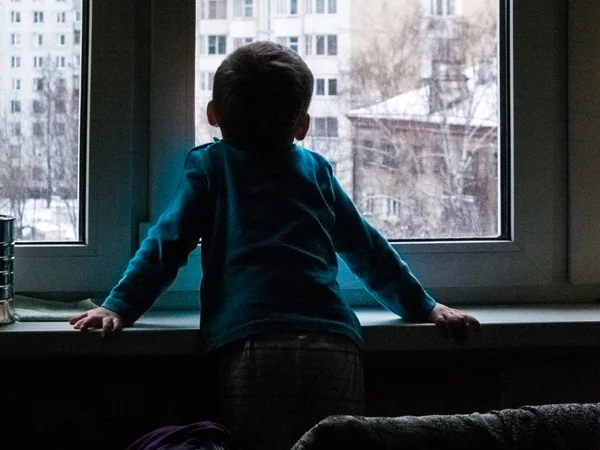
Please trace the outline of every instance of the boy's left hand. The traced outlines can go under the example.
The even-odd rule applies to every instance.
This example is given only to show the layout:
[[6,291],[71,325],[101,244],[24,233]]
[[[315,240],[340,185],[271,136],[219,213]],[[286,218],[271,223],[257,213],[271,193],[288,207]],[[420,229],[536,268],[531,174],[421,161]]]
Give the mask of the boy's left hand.
[[481,326],[478,320],[472,316],[464,312],[449,307],[439,303],[437,303],[427,318],[428,321],[436,324],[443,337],[447,339],[452,337],[455,342],[460,343],[467,340],[469,330],[481,331]]

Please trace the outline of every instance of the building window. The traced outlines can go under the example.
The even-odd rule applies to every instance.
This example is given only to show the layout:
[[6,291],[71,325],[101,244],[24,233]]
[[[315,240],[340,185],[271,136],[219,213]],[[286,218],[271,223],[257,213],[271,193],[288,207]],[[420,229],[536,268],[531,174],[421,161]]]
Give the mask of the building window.
[[42,34],[39,33],[34,35],[34,41],[36,46],[39,47],[43,46],[43,34]]
[[374,214],[375,210],[374,199],[374,195],[371,193],[367,193],[364,202],[364,213],[362,213],[366,215],[370,215]]
[[11,36],[11,45],[17,47],[21,45],[21,37],[19,33],[12,33]]
[[253,0],[234,0],[233,9],[233,14],[235,18],[253,18]]
[[199,4],[200,10],[200,19],[227,19],[227,0],[200,0]]
[[44,21],[44,13],[41,11],[34,11],[33,14],[33,22],[36,23],[43,23]]
[[432,0],[431,9],[432,7],[432,14],[438,16],[452,16],[456,14],[455,0]]
[[66,57],[64,56],[57,56],[56,59],[56,67],[58,68],[62,68],[66,67]]
[[212,91],[213,87],[214,77],[214,72],[209,72],[205,71],[199,73],[200,81],[200,89],[203,91]]
[[57,45],[60,46],[65,46],[66,44],[66,35],[64,34],[58,34],[57,37]]
[[11,56],[11,68],[20,68],[21,66],[21,60],[20,56]]
[[288,47],[295,52],[298,53],[299,47],[298,43],[300,38],[296,37],[278,37],[276,41],[282,45],[283,45]]
[[43,91],[44,89],[44,79],[42,78],[34,78],[33,83],[34,81],[33,87],[34,85],[34,91],[39,92]]
[[36,114],[40,114],[44,111],[43,104],[40,100],[33,100],[32,107],[33,113]]
[[73,57],[73,63],[74,67],[80,67],[81,63],[81,57],[79,54],[75,54]]
[[38,122],[34,122],[33,125],[33,129],[32,131],[34,136],[37,137],[42,137],[44,136],[44,132],[42,123]]
[[12,124],[12,135],[16,137],[20,137],[21,135],[21,126],[20,122],[16,122]]
[[21,23],[21,13],[17,11],[11,11],[11,23]]
[[56,81],[56,88],[58,92],[65,92],[67,87],[66,80],[65,78],[58,78]]
[[33,67],[36,68],[42,68],[43,66],[44,58],[41,56],[34,56],[33,59]]
[[315,78],[315,95],[320,96],[337,96],[337,79],[333,78],[325,79],[327,78]]
[[252,37],[235,37],[237,38],[233,38],[233,50],[235,50],[241,47],[242,46],[250,43],[254,41]]
[[82,12],[79,10],[78,9],[75,13],[75,21],[77,22],[81,22],[82,16]]
[[56,113],[62,114],[66,113],[66,108],[65,101],[63,100],[57,100],[55,103],[55,109]]
[[315,36],[308,35],[306,38],[306,55],[328,55],[333,56],[337,55],[338,49],[337,51],[338,44],[337,39],[337,35],[313,35]]
[[399,208],[399,204],[398,200],[390,198],[386,198],[386,215],[389,217],[397,217],[398,215]]
[[81,31],[79,30],[74,30],[73,38],[73,42],[75,45],[79,45],[81,42]]
[[320,14],[337,14],[337,0],[307,0],[306,4],[307,14],[313,14],[311,13]]
[[12,90],[16,91],[21,90],[21,79],[12,79]]
[[212,35],[210,36],[202,36],[201,38],[200,47],[204,54],[214,55],[215,54],[226,54],[226,35]]
[[58,23],[66,23],[66,12],[59,12],[56,14],[57,22]]
[[20,113],[21,111],[21,102],[18,100],[11,100],[11,113]]
[[298,15],[298,0],[277,0],[277,15]]
[[316,117],[312,119],[311,135],[315,137],[327,137],[331,138],[338,137],[338,119],[335,117]]

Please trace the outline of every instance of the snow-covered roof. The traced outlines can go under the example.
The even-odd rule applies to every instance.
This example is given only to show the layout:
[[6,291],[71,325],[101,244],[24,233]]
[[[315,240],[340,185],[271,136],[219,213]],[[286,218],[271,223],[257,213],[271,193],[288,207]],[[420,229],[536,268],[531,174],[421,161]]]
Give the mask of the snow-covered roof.
[[[350,118],[364,119],[410,121],[434,123],[445,123],[453,125],[498,127],[498,100],[497,59],[488,62],[487,66],[476,65],[465,70],[464,74],[467,78],[468,95],[462,100],[443,110],[430,113],[429,102],[429,85],[407,92],[370,106],[352,110],[346,115]],[[493,76],[487,76],[482,79],[479,75],[480,70],[490,71]]]

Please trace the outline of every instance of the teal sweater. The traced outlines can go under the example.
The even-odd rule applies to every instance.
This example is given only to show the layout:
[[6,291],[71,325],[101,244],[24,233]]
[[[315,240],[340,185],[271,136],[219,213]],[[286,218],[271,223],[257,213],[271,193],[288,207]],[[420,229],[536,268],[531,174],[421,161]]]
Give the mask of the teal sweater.
[[130,324],[138,319],[173,281],[180,267],[186,264],[189,254],[202,239],[201,330],[204,350],[209,352],[255,333],[294,330],[341,333],[362,344],[361,327],[355,314],[341,295],[337,280],[337,252],[379,302],[393,312],[408,320],[423,321],[435,304],[405,263],[384,237],[363,219],[334,176],[330,164],[320,155],[293,144],[277,152],[248,152],[236,148],[224,140],[192,149],[186,156],[183,175],[174,199],[149,232],[121,279],[102,305],[119,314]]

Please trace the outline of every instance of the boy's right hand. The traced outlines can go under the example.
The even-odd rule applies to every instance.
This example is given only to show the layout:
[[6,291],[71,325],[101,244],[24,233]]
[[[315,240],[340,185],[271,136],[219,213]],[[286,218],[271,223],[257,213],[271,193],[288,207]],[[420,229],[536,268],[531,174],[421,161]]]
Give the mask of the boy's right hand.
[[102,337],[105,337],[107,334],[119,332],[124,326],[124,321],[120,315],[104,307],[98,307],[72,317],[69,321],[73,328],[83,331],[89,329],[102,328]]

